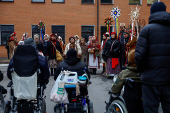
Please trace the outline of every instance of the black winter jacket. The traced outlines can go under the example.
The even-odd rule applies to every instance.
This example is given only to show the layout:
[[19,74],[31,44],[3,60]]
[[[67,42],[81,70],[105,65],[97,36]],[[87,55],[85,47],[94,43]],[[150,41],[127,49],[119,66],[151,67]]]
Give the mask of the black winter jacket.
[[67,71],[77,72],[79,76],[80,76],[85,73],[84,72],[83,70],[85,69],[87,74],[90,80],[90,76],[87,65],[83,62],[79,61],[81,60],[77,58],[65,58],[64,62],[61,62],[58,67],[57,66],[56,72],[54,76],[54,80],[56,80],[62,69],[63,67],[63,70],[69,70]]
[[40,43],[36,44],[36,49],[41,52],[43,52],[43,43],[42,42],[38,42]]
[[[113,58],[119,58],[120,57],[121,45],[120,41],[116,39],[117,40],[113,40],[109,39],[109,41],[108,39],[104,47],[102,55],[103,54],[106,56]],[[113,42],[114,42],[111,52],[110,50]]]
[[48,49],[47,50],[49,57],[49,59],[56,59],[56,49],[61,53],[62,53],[62,49],[60,45],[59,41],[56,41],[56,46],[55,44],[56,48],[55,50],[55,48],[51,42],[52,41],[48,41],[47,43]]
[[151,13],[149,20],[149,25],[145,26],[142,30],[139,36],[136,47],[135,58],[138,70],[142,71],[141,76],[141,81],[144,83],[152,85],[170,85],[170,14],[166,12],[157,12],[152,14]]

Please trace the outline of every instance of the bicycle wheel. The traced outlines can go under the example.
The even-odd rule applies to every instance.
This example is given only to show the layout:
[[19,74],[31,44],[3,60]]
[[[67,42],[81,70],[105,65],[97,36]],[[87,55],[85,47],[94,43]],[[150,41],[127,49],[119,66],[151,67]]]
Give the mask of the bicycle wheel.
[[119,100],[116,100],[112,102],[108,109],[108,113],[128,113],[128,112],[125,105],[123,104],[124,103]]

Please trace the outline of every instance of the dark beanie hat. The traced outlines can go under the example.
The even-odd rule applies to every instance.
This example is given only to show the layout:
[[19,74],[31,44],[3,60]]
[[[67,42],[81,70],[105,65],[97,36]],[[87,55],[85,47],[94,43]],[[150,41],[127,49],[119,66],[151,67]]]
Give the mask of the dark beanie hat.
[[73,49],[69,49],[66,55],[67,58],[77,58],[77,51]]
[[150,12],[152,14],[156,12],[162,11],[166,11],[166,5],[162,2],[154,2],[151,7]]
[[69,41],[70,41],[72,37],[75,41],[75,39],[72,35],[69,39]]

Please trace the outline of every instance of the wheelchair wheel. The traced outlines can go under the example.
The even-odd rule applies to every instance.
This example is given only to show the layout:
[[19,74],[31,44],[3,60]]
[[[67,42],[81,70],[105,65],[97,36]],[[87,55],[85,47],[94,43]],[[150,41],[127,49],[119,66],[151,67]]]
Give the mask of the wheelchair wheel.
[[43,99],[42,106],[42,113],[46,113],[46,104],[45,99]]
[[128,112],[125,105],[123,104],[124,103],[119,100],[116,100],[112,102],[108,109],[108,113],[128,113]]

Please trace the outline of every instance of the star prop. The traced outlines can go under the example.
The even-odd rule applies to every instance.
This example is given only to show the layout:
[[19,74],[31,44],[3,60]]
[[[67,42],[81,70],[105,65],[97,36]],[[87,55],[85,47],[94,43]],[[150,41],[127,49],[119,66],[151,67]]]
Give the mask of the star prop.
[[131,14],[129,14],[131,18],[130,22],[132,19],[132,21],[137,20],[140,14],[139,15],[140,7],[138,10],[138,5],[137,7],[133,9],[131,8],[132,9]]
[[119,17],[121,14],[120,13],[120,9],[118,9],[118,5],[116,8],[112,7],[114,8],[110,11],[111,13],[111,17],[115,18],[114,19]]
[[111,18],[106,18],[104,24],[105,22],[106,26],[108,25],[112,25],[113,20],[112,22]]
[[45,23],[41,21],[40,21],[38,25],[39,30],[40,29],[44,29],[45,25]]

